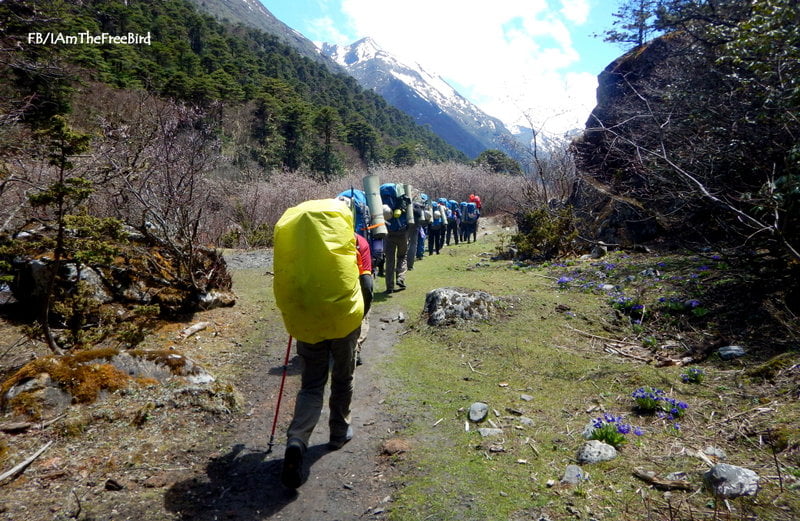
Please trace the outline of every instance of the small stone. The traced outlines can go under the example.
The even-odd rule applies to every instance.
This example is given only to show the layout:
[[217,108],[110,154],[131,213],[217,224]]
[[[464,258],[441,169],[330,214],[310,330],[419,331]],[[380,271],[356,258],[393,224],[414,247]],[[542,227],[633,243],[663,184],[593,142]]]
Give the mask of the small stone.
[[617,456],[617,452],[614,447],[598,440],[590,440],[585,443],[578,452],[577,459],[578,463],[596,463],[613,459]]
[[562,478],[560,483],[569,484],[577,484],[584,480],[588,480],[588,474],[584,473],[583,469],[577,465],[568,465]]
[[726,460],[727,456],[724,450],[720,448],[712,446],[709,446],[704,449],[703,453],[707,455],[718,460]]
[[480,402],[475,402],[470,406],[469,413],[469,419],[473,422],[478,423],[486,419],[488,412],[489,408],[487,404]]
[[480,433],[482,437],[486,437],[497,436],[502,435],[503,433],[502,429],[496,428],[479,428],[478,431]]
[[533,396],[525,394],[523,394],[519,397],[523,400],[526,401],[531,401],[535,398]]
[[745,351],[742,347],[738,346],[724,346],[726,347],[721,347],[718,351],[719,356],[724,360],[730,360],[736,358],[741,357],[745,355]]
[[113,479],[108,479],[105,483],[105,489],[111,491],[119,491],[124,489],[123,485],[117,481]]

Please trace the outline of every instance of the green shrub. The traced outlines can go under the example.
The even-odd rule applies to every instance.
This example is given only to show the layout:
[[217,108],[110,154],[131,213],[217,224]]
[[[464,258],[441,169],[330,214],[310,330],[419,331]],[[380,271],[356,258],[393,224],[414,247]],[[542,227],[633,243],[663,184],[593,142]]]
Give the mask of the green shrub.
[[516,216],[518,233],[512,236],[511,241],[517,248],[522,258],[546,260],[561,257],[574,252],[573,242],[577,236],[576,219],[572,207],[567,207],[557,210],[551,210],[544,208],[534,209]]

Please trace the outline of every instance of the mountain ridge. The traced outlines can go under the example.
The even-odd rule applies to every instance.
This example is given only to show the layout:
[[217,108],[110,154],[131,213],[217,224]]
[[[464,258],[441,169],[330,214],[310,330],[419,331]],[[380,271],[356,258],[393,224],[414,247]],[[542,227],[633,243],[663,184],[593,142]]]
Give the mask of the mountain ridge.
[[383,48],[372,37],[365,37],[349,45],[344,46],[326,43],[318,44],[321,53],[343,68],[363,86],[381,94],[391,104],[407,113],[419,124],[429,127],[446,141],[472,158],[487,149],[500,149],[513,155],[517,140],[499,119],[488,115],[460,94],[440,76],[430,72],[418,63],[412,64],[404,63]]
[[320,53],[316,45],[298,31],[292,28],[277,18],[258,0],[188,0],[199,9],[213,16],[219,20],[235,23],[240,23],[276,36],[283,43],[295,49],[299,54],[325,66],[332,72],[345,73],[345,71],[332,61]]

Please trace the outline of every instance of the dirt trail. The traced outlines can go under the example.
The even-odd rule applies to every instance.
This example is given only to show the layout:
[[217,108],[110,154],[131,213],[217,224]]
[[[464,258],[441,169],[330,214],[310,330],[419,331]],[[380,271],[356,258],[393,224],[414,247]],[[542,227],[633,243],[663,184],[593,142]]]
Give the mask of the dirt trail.
[[280,365],[285,354],[285,340],[280,358],[264,357],[254,361],[249,379],[239,385],[247,400],[248,416],[239,423],[227,452],[209,460],[205,474],[176,483],[167,491],[164,501],[166,508],[186,520],[248,519],[325,520],[384,519],[392,491],[389,474],[392,469],[380,454],[383,441],[392,437],[394,426],[382,403],[386,393],[386,386],[381,384],[381,369],[396,342],[401,325],[394,319],[400,311],[391,309],[388,304],[376,304],[371,317],[371,330],[362,355],[365,364],[356,368],[353,410],[354,439],[337,452],[326,449],[328,437],[326,409],[312,436],[306,458],[308,480],[296,491],[288,490],[280,484],[280,473],[285,447],[285,431],[292,412],[299,379],[299,361],[295,356],[290,361],[284,397],[272,452],[268,453],[268,445],[282,369]]

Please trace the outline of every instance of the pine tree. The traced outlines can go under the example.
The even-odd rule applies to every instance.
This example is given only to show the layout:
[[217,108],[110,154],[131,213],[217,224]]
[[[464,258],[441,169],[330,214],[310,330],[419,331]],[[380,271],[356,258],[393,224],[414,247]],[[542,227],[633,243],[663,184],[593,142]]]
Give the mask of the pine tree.
[[625,47],[642,45],[658,34],[656,25],[657,15],[662,8],[663,0],[624,0],[620,5],[617,11],[612,15],[615,19],[611,28],[602,34],[604,41],[620,44]]

